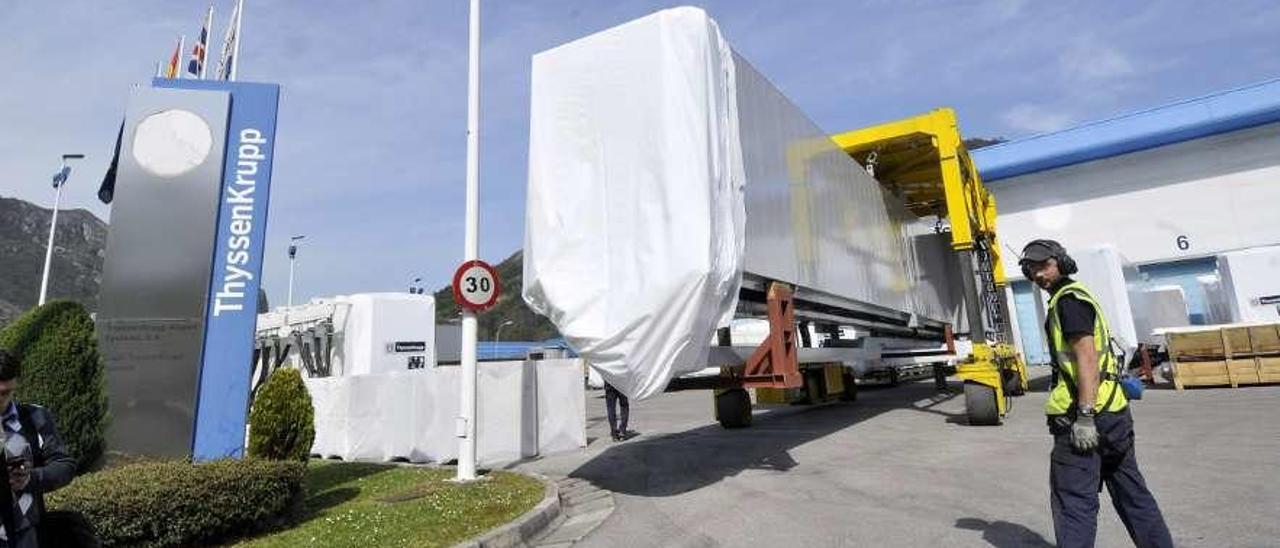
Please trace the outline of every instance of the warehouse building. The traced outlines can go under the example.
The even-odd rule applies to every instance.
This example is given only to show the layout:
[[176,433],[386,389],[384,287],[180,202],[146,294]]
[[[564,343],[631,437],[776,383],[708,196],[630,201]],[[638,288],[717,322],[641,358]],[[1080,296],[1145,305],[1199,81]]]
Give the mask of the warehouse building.
[[[1204,287],[1197,279],[1217,273],[1219,254],[1280,244],[1280,78],[982,149],[972,154],[980,173],[997,198],[1001,239],[1016,250],[1033,238],[1055,238],[1071,249],[1111,244],[1132,262],[1150,283],[1182,286],[1191,324],[1205,324],[1214,319]],[[1004,268],[1012,283],[1018,337],[1029,363],[1044,363],[1048,360],[1032,285],[1019,273],[1016,261],[1007,261]]]

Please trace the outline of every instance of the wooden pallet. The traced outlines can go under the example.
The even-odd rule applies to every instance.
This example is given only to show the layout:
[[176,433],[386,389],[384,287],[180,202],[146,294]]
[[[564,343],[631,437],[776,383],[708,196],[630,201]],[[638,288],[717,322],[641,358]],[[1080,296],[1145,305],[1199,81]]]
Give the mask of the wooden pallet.
[[1261,324],[1234,324],[1196,328],[1179,328],[1164,331],[1170,358],[1173,363],[1174,381],[1176,389],[1182,390],[1187,386],[1232,386],[1280,382],[1280,323]]

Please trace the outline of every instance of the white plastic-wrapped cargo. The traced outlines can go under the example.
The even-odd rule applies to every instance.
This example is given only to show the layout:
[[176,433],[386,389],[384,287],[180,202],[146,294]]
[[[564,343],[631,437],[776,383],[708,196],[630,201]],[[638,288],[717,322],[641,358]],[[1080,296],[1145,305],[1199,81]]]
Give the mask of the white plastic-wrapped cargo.
[[647,397],[663,390],[672,377],[703,368],[714,329],[732,319],[743,273],[821,291],[873,307],[949,320],[943,299],[916,299],[909,292],[939,285],[917,282],[934,278],[917,270],[902,229],[910,214],[763,77],[729,48],[714,21],[698,8],[665,10],[533,56],[528,195],[523,297],[534,310],[548,317],[578,352],[611,384],[632,397]]
[[1141,314],[1135,316],[1135,326],[1143,342],[1163,344],[1164,340],[1163,335],[1156,335],[1156,331],[1167,328],[1185,327],[1190,325],[1188,308],[1183,288],[1178,285],[1163,285],[1149,288],[1143,291],[1140,298],[1142,303]]
[[1142,314],[1140,308],[1144,303],[1141,299],[1141,293],[1145,288],[1137,268],[1126,260],[1113,245],[1102,245],[1073,251],[1071,255],[1080,270],[1073,277],[1087,286],[1102,305],[1112,336],[1124,351],[1126,356],[1132,356],[1139,343],[1146,341],[1141,338],[1135,324],[1135,317]]
[[1234,322],[1274,321],[1280,319],[1280,246],[1265,247],[1226,253],[1219,256],[1217,262],[1224,289]]
[[1195,276],[1196,281],[1204,295],[1204,307],[1205,325],[1215,325],[1233,323],[1231,309],[1221,277],[1216,273]]

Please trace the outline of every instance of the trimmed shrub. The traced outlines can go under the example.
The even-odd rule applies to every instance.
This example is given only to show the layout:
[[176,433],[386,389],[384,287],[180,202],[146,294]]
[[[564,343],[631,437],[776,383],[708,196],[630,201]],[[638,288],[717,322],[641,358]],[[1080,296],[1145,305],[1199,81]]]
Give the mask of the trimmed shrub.
[[175,460],[137,462],[80,477],[67,487],[48,495],[49,509],[79,512],[92,525],[105,547],[120,546],[160,547],[217,544],[284,525],[302,508],[305,463],[247,460],[221,460],[198,464]]
[[315,437],[313,404],[299,371],[291,368],[280,368],[271,375],[255,397],[250,414],[249,455],[253,457],[277,460],[306,461]]
[[104,438],[109,418],[104,369],[99,356],[93,322],[82,305],[69,301],[53,301],[29,310],[0,332],[0,344],[21,362],[22,372],[18,382],[17,400],[46,406],[53,414],[60,434],[82,472],[97,463],[103,453],[105,444]]

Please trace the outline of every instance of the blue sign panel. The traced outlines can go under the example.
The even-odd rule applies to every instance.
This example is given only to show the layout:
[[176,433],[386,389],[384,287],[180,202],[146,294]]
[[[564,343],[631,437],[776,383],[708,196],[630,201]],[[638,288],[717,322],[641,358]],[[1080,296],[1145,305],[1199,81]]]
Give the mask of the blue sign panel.
[[261,281],[279,92],[278,85],[205,80],[155,79],[155,87],[227,91],[231,93],[231,110],[227,130],[223,177],[206,310],[206,325],[197,396],[192,457],[198,460],[243,456],[252,369],[257,313],[257,296]]

